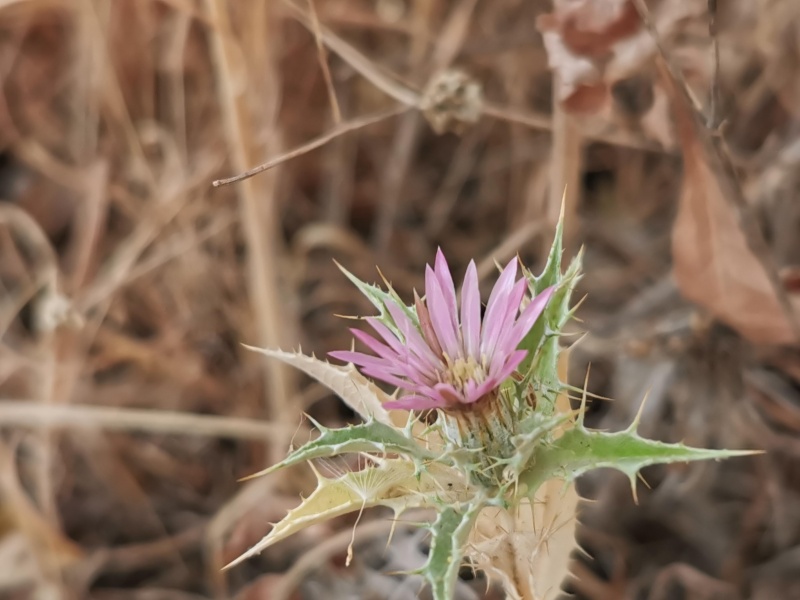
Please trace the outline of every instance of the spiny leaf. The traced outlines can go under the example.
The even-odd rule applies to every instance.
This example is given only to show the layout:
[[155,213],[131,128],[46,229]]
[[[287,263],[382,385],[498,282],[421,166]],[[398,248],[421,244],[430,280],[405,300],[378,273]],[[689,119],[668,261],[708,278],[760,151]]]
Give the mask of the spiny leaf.
[[561,266],[563,250],[563,231],[565,214],[563,200],[562,206],[555,232],[554,237],[545,267],[541,275],[537,277],[530,274],[528,278],[534,294],[538,294],[547,288],[559,284],[561,277]]
[[[544,311],[520,345],[520,348],[528,350],[528,354],[520,366],[520,371],[527,374],[524,384],[534,382],[537,387],[537,411],[547,415],[553,414],[555,407],[555,399],[560,386],[557,374],[557,365],[559,350],[558,335],[570,317],[569,305],[572,292],[579,278],[582,258],[581,252],[572,261],[563,276],[559,273],[556,282],[557,287]],[[531,290],[535,292],[544,276],[537,278],[526,272]]]
[[347,473],[332,480],[318,475],[318,485],[314,492],[297,507],[291,510],[265,537],[246,552],[225,567],[231,567],[261,552],[266,548],[311,525],[355,511],[380,505],[392,508],[397,516],[408,508],[434,505],[442,500],[455,501],[468,492],[461,476],[453,469],[434,463],[418,474],[412,461],[396,459],[383,461],[379,466],[369,467],[361,471]]
[[247,477],[249,479],[268,474],[282,468],[312,459],[337,456],[345,453],[366,452],[385,454],[394,453],[418,460],[431,460],[435,458],[433,454],[395,428],[371,419],[366,423],[339,429],[327,429],[315,423],[321,432],[320,436],[292,452],[282,461],[266,469]]
[[576,548],[575,538],[578,498],[573,485],[565,485],[559,480],[551,480],[537,490],[534,498],[522,498],[508,507],[490,506],[481,511],[467,544],[467,555],[476,567],[484,571],[489,578],[501,582],[508,600],[552,600],[563,597],[560,587],[569,572],[570,556]]
[[359,279],[338,263],[336,263],[338,267],[344,274],[374,306],[378,309],[379,313],[378,320],[389,328],[399,339],[403,339],[404,337],[394,322],[386,307],[387,303],[392,302],[401,308],[414,323],[418,323],[418,318],[415,309],[406,305],[392,287],[387,282],[388,292],[375,285],[366,283]]
[[454,595],[456,581],[464,554],[467,540],[477,517],[484,504],[479,502],[467,506],[464,510],[458,509],[451,506],[444,507],[439,514],[437,519],[431,527],[432,539],[427,563],[420,572],[430,583],[434,600],[451,600]]
[[574,418],[574,413],[558,413],[553,416],[544,416],[536,411],[523,420],[520,426],[522,433],[515,435],[512,441],[516,451],[510,456],[501,462],[506,463],[506,471],[510,473],[512,481],[516,481],[520,473],[527,469],[529,461],[539,446],[547,440],[552,438],[554,433],[560,429],[564,424]]
[[388,400],[388,396],[379,388],[360,374],[353,365],[337,366],[310,356],[278,350],[264,349],[244,345],[249,349],[279,360],[304,372],[318,381],[335,393],[353,410],[365,420],[374,419],[387,425],[392,425],[392,420],[387,410],[383,408],[382,402]]
[[519,346],[529,352],[519,367],[520,372],[526,375],[522,385],[522,390],[533,380],[544,384],[542,396],[537,404],[537,410],[548,415],[553,414],[556,394],[547,392],[557,389],[556,369],[558,350],[558,334],[568,318],[570,296],[580,270],[580,253],[572,262],[566,273],[562,275],[563,233],[565,216],[563,199],[562,206],[553,241],[543,272],[538,277],[523,267],[523,273],[527,280],[532,295],[536,296],[549,287],[557,288],[544,311]]
[[579,425],[567,431],[554,443],[541,445],[533,455],[529,468],[520,478],[520,483],[528,486],[529,492],[534,492],[545,480],[557,478],[570,482],[587,471],[598,468],[612,468],[623,471],[634,485],[636,475],[642,468],[651,465],[725,458],[755,454],[751,451],[719,450],[699,449],[680,444],[674,444],[650,440],[640,437],[633,426],[624,431],[613,433],[589,430]]

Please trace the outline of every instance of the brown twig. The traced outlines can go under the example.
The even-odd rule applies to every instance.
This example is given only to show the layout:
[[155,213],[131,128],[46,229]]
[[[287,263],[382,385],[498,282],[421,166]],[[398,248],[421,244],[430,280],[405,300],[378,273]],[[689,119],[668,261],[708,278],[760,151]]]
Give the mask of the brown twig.
[[261,441],[270,440],[285,446],[293,434],[293,430],[277,424],[252,419],[194,414],[182,412],[80,405],[46,405],[20,400],[0,400],[0,427],[28,427],[36,429],[60,428],[75,429],[92,429],[145,432],[150,433],[244,439]]
[[[576,232],[581,188],[580,182],[583,160],[583,137],[580,131],[560,102],[559,95],[558,72],[553,73],[553,122],[550,163],[550,178],[548,191],[547,218],[551,226],[555,228],[563,209],[564,235],[564,247],[568,256],[572,255],[572,247]],[[546,240],[545,245],[550,243]]]
[[[275,177],[262,178],[257,186],[253,179],[247,179],[237,189],[242,226],[248,250],[247,272],[252,311],[255,317],[257,342],[263,347],[282,347],[287,318],[285,304],[280,301],[282,283],[279,279],[277,261],[279,254],[279,217],[276,200],[277,181]],[[232,164],[236,171],[243,172],[252,164],[256,149],[248,98],[239,92],[233,79],[234,73],[239,72],[247,76],[247,64],[241,64],[242,46],[236,47],[236,38],[228,12],[231,8],[222,0],[206,0],[206,9],[214,26],[209,33],[218,86],[218,92]],[[275,361],[266,363],[264,372],[265,402],[271,417],[284,421],[295,421],[299,411],[289,403],[294,396],[292,377],[284,366]],[[275,73],[259,103],[266,106],[277,103],[280,79]],[[260,69],[274,73],[274,58],[268,48],[259,48],[263,55]],[[267,8],[256,2],[253,6],[252,21],[269,20],[273,15],[260,14]],[[270,131],[268,139],[277,140],[273,113],[273,121],[264,124]],[[276,459],[285,450],[281,445],[274,445],[272,449]],[[253,33],[264,37],[262,32]]]
[[371,115],[367,115],[341,123],[328,132],[292,150],[282,154],[258,166],[231,177],[214,181],[213,185],[217,187],[245,180],[323,146],[343,135],[383,121],[394,116],[407,112],[409,107],[400,105]]
[[[395,224],[404,183],[414,155],[422,128],[423,122],[420,114],[416,112],[407,116],[402,122],[396,133],[389,160],[384,175],[380,208],[373,234],[373,241],[379,255],[388,249]],[[430,57],[430,64],[424,68],[422,75],[426,80],[450,66],[464,42],[475,6],[477,0],[461,0],[450,12]]]
[[709,26],[709,36],[712,42],[713,61],[709,112],[707,122],[708,128],[712,131],[716,131],[721,123],[719,112],[719,101],[720,91],[719,78],[720,56],[716,17],[717,19],[717,0],[708,0]]
[[318,55],[318,59],[328,94],[331,107],[334,124],[338,126],[342,120],[341,112],[328,62],[326,50],[321,38],[320,24],[316,8],[315,0],[308,0],[310,17]]

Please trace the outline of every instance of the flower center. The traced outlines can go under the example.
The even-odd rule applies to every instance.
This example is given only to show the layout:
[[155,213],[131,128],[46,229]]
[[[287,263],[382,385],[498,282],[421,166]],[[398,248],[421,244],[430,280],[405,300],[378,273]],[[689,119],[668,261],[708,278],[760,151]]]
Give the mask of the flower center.
[[461,388],[465,386],[468,381],[482,382],[486,377],[486,369],[480,364],[471,356],[466,358],[458,357],[454,360],[449,357],[446,353],[443,353],[447,368],[443,374],[445,382]]

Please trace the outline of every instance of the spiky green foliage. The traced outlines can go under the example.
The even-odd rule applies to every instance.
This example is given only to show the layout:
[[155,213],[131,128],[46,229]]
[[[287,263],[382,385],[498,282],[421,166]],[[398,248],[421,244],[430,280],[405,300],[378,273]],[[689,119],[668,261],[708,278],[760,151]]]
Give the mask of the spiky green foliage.
[[431,527],[432,536],[428,560],[424,567],[419,571],[431,584],[434,598],[453,598],[457,577],[466,548],[468,539],[475,521],[484,506],[483,502],[478,501],[464,507],[444,505],[440,511],[436,520]]
[[679,443],[667,443],[643,438],[637,433],[638,418],[625,431],[615,432],[592,431],[586,428],[581,415],[574,425],[555,440],[536,445],[525,470],[520,473],[519,483],[527,489],[537,490],[545,481],[556,478],[570,483],[589,470],[600,468],[612,468],[620,471],[628,477],[635,492],[636,479],[640,470],[650,465],[720,459],[753,454],[752,451],[717,450],[696,448]]
[[314,492],[277,524],[267,536],[249,550],[227,566],[233,566],[308,526],[353,512],[376,506],[390,507],[397,517],[409,508],[438,506],[444,504],[462,502],[472,495],[460,473],[444,465],[434,463],[419,473],[412,462],[400,459],[388,459],[359,471],[345,473],[337,478],[326,478],[317,472],[317,486]]
[[578,254],[571,262],[566,272],[562,274],[561,269],[563,246],[563,212],[556,229],[554,239],[545,267],[541,275],[536,276],[528,270],[524,270],[532,294],[538,294],[550,286],[556,286],[556,291],[544,312],[519,347],[530,351],[520,367],[520,371],[526,374],[523,385],[532,385],[539,401],[538,412],[548,415],[554,414],[556,398],[561,389],[557,368],[559,353],[559,335],[572,315],[569,306],[572,293],[580,277],[582,253]]
[[402,339],[402,335],[388,311],[386,307],[387,301],[394,301],[402,308],[412,321],[418,322],[415,307],[406,305],[391,286],[384,279],[384,283],[387,285],[388,291],[385,291],[376,285],[363,282],[337,262],[337,266],[342,272],[376,308],[379,312],[378,319]]
[[[501,580],[510,598],[550,600],[558,595],[558,582],[566,573],[566,562],[574,540],[575,506],[578,498],[570,484],[588,470],[607,466],[622,471],[634,482],[639,470],[648,465],[722,458],[746,454],[742,452],[699,449],[643,439],[637,432],[637,421],[624,431],[613,433],[588,430],[583,423],[584,406],[576,412],[564,407],[565,386],[559,379],[559,336],[571,316],[570,297],[580,274],[580,256],[576,257],[564,273],[561,268],[563,226],[560,222],[545,268],[539,277],[523,270],[534,295],[555,285],[550,302],[519,347],[529,351],[516,376],[505,382],[491,402],[479,401],[476,406],[449,412],[443,409],[433,425],[423,425],[410,417],[393,419],[381,404],[390,397],[351,366],[339,367],[309,356],[273,350],[259,350],[266,355],[297,367],[330,388],[363,418],[365,423],[340,429],[328,429],[318,425],[320,435],[260,474],[267,474],[285,466],[352,453],[369,454],[368,468],[329,479],[317,473],[317,489],[284,517],[265,538],[237,560],[235,564],[311,524],[374,506],[390,507],[397,516],[411,507],[434,508],[439,516],[431,526],[431,548],[427,563],[418,571],[430,582],[434,600],[451,599],[459,567],[465,555]],[[420,325],[414,307],[405,305],[391,288],[386,292],[342,270],[378,309],[380,322],[399,334],[385,303],[396,301],[415,325]],[[546,564],[548,549],[558,542],[559,565]]]
[[316,439],[291,452],[285,459],[262,471],[247,477],[249,479],[268,474],[285,467],[314,459],[334,457],[349,453],[376,453],[381,455],[398,454],[421,463],[434,459],[434,454],[424,448],[412,439],[404,432],[371,418],[365,423],[338,429],[330,429],[314,422],[321,435]]
[[365,378],[351,365],[344,367],[332,365],[328,362],[319,360],[312,356],[278,350],[256,348],[249,346],[244,347],[283,362],[300,370],[324,385],[343,400],[348,406],[366,421],[374,419],[386,424],[391,424],[392,420],[382,404],[388,397],[380,388]]

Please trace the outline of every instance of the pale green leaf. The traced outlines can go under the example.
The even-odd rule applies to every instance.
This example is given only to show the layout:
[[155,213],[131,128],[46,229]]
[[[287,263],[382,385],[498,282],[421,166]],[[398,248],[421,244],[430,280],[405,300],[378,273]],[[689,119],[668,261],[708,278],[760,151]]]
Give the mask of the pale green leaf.
[[383,454],[394,453],[419,461],[435,459],[434,455],[401,431],[378,421],[370,420],[368,422],[339,429],[328,429],[316,424],[321,432],[320,436],[292,452],[282,461],[246,478],[249,479],[268,474],[281,468],[314,459],[338,456],[347,453],[362,452]]
[[[520,348],[528,350],[528,354],[519,367],[521,372],[526,375],[523,385],[533,384],[537,397],[537,411],[550,416],[555,412],[555,405],[561,386],[558,376],[559,336],[564,326],[571,317],[570,304],[571,295],[580,275],[582,253],[573,259],[565,274],[561,276],[554,293],[543,313],[520,344]],[[533,288],[534,284],[529,280],[529,285]]]
[[589,430],[579,425],[567,431],[554,443],[540,445],[532,456],[529,469],[520,476],[520,483],[528,486],[529,493],[534,492],[546,479],[557,478],[570,482],[587,471],[598,468],[614,468],[626,474],[633,483],[639,470],[650,465],[726,458],[749,455],[753,451],[719,450],[703,449],[651,440],[640,437],[633,426],[624,431],[613,433]]
[[392,302],[403,310],[413,323],[418,324],[418,319],[415,309],[406,305],[392,287],[387,285],[389,288],[388,292],[375,285],[366,283],[359,279],[338,263],[336,263],[338,267],[359,290],[378,310],[379,314],[376,318],[385,325],[400,339],[405,339],[386,308],[387,303]]
[[453,598],[458,574],[465,551],[468,538],[476,519],[484,504],[478,502],[462,508],[451,506],[444,507],[431,527],[432,535],[431,545],[427,563],[420,572],[430,583],[434,600],[449,600]]
[[231,567],[261,552],[266,548],[313,524],[322,522],[352,512],[379,505],[392,508],[397,515],[409,508],[431,506],[444,502],[455,502],[470,494],[461,475],[453,469],[434,463],[419,472],[413,462],[405,460],[383,460],[379,465],[331,479],[318,475],[318,485],[314,492],[297,507],[293,509],[259,542],[227,566]]
[[391,425],[392,421],[387,410],[382,406],[382,402],[388,400],[388,396],[378,387],[360,374],[353,365],[337,366],[310,356],[298,353],[244,346],[247,348],[290,365],[304,372],[324,385],[339,396],[347,405],[365,420],[374,419],[387,425]]
[[520,433],[514,436],[512,440],[515,451],[512,455],[500,461],[506,465],[505,469],[510,481],[517,481],[520,474],[527,469],[533,455],[542,444],[553,438],[555,433],[560,430],[568,421],[574,418],[573,413],[558,413],[552,416],[545,416],[538,412],[534,412],[522,421],[519,427]]
[[536,276],[527,269],[523,269],[523,273],[527,280],[531,294],[536,296],[549,287],[556,287],[551,299],[542,314],[520,344],[520,348],[529,351],[518,370],[526,376],[520,387],[523,391],[529,384],[533,383],[537,398],[537,411],[549,416],[555,412],[555,403],[559,390],[557,371],[559,348],[558,336],[571,315],[569,305],[572,292],[579,278],[582,253],[578,254],[572,261],[566,272],[562,274],[561,267],[563,248],[564,211],[563,206],[557,225],[552,246],[542,275]]
[[563,204],[556,227],[553,242],[543,272],[537,277],[530,274],[528,278],[534,294],[538,294],[547,288],[558,284],[561,279],[561,266],[563,250],[564,210]]

